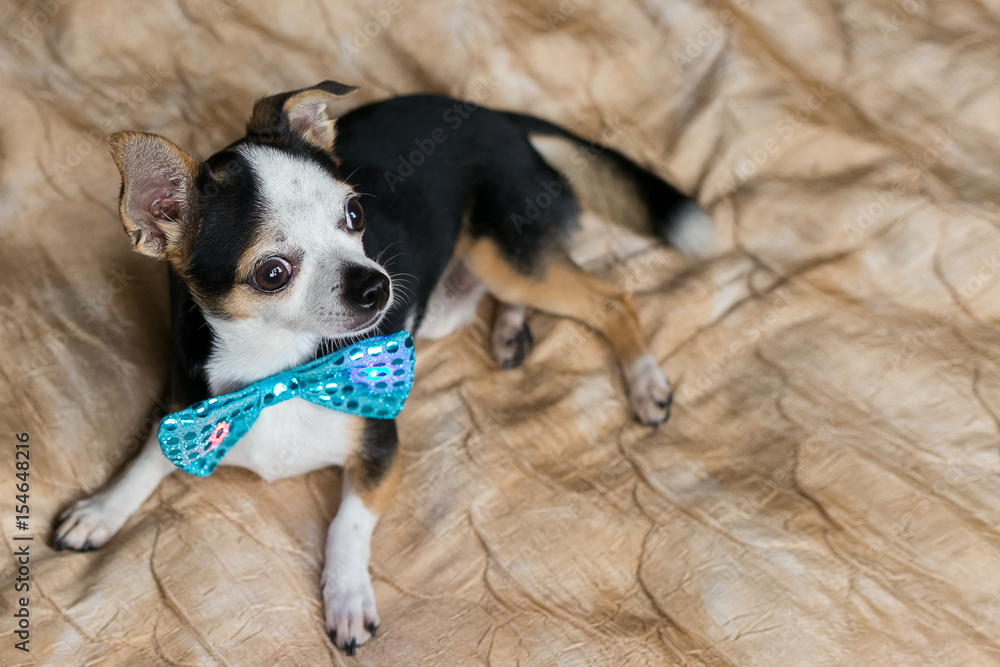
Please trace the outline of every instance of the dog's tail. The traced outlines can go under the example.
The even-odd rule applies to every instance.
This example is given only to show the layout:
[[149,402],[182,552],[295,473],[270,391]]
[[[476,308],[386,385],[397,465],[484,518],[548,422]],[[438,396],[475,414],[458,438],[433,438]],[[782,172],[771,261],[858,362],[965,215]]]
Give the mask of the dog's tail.
[[682,253],[692,255],[706,255],[715,245],[715,233],[711,219],[696,202],[654,174],[638,165],[621,154],[603,145],[587,141],[557,126],[535,117],[507,112],[507,117],[520,127],[543,160],[564,176],[583,205],[603,218],[644,234],[654,234]]

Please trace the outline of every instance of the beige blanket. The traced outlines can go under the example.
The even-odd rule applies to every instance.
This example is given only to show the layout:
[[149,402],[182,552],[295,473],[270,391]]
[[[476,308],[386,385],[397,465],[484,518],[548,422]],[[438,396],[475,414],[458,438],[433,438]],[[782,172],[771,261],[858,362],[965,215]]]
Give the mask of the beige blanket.
[[[0,6],[0,440],[0,526],[4,550],[0,592],[0,662],[4,665],[983,665],[1000,663],[1000,335],[1000,210],[994,203],[1000,166],[1000,7],[992,0],[802,1],[756,0],[354,0],[272,3],[261,0],[41,0]],[[607,344],[581,325],[536,313],[529,318],[537,345],[521,369],[499,372],[488,353],[489,303],[474,326],[445,340],[419,344],[417,388],[401,418],[404,479],[374,537],[372,571],[384,626],[353,660],[334,650],[324,634],[318,584],[326,528],[337,507],[339,476],[333,469],[269,485],[249,473],[226,469],[205,480],[172,474],[106,549],[87,553],[55,552],[44,545],[53,518],[66,503],[101,486],[145,438],[167,382],[169,332],[164,267],[131,252],[117,217],[118,176],[102,138],[119,128],[158,132],[204,157],[238,136],[254,98],[330,78],[362,86],[347,106],[406,92],[431,91],[543,116],[625,152],[696,195],[718,222],[721,252],[702,262],[597,230],[585,261],[594,272],[636,291],[643,328],[677,389],[674,417],[656,431],[634,423]],[[30,434],[30,517],[26,531],[15,523],[15,433]],[[30,597],[30,654],[15,649],[19,597]],[[17,593],[16,549],[30,544],[30,593]]]

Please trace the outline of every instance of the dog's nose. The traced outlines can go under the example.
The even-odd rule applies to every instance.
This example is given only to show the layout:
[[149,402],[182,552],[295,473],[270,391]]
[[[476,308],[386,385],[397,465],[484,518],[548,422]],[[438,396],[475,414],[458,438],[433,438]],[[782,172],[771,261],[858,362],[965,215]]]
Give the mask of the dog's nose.
[[348,298],[356,305],[362,309],[376,311],[385,306],[389,295],[389,278],[380,271],[360,266],[353,266],[345,271],[344,278],[345,292]]

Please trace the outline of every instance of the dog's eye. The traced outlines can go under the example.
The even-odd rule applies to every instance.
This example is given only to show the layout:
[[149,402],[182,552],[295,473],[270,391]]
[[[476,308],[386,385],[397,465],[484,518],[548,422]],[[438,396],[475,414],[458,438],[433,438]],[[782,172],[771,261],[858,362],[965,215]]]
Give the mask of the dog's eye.
[[353,231],[359,232],[363,230],[365,223],[364,212],[362,206],[355,198],[350,198],[345,205],[345,215],[347,228]]
[[257,270],[254,276],[254,283],[260,289],[266,291],[276,291],[284,287],[289,281],[291,274],[291,266],[283,259],[277,257],[273,257],[266,260]]

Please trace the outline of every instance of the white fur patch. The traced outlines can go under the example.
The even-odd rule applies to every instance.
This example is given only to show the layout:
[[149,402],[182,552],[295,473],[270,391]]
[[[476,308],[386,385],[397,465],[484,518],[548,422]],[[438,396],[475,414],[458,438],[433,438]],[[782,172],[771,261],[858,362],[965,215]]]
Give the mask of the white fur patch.
[[472,275],[458,258],[453,258],[437,283],[429,299],[425,314],[415,337],[431,340],[442,338],[471,323],[475,318],[479,302],[487,292],[486,286]]
[[374,592],[368,569],[370,554],[370,542],[378,517],[367,508],[359,497],[347,492],[329,529],[326,547],[326,559],[321,581],[327,628],[335,634],[337,644],[342,647],[352,642],[356,645],[362,645],[371,638],[370,626],[379,624]]
[[403,329],[415,337],[414,333],[414,328],[416,323],[417,309],[415,305],[411,305],[404,320]]
[[262,199],[266,202],[269,216],[280,232],[286,235],[289,243],[309,249],[321,249],[330,243],[331,232],[339,231],[347,241],[357,237],[358,243],[344,243],[360,250],[360,238],[338,229],[336,224],[343,214],[343,206],[351,190],[346,184],[335,179],[319,165],[310,160],[294,156],[272,147],[249,144],[239,148],[239,152],[248,160],[256,176]]
[[255,381],[305,362],[314,352],[321,339],[318,334],[305,334],[288,331],[255,318],[234,321],[217,319],[205,316],[215,335],[214,346],[206,366],[210,390],[213,395],[235,390]]
[[704,210],[694,202],[690,202],[676,213],[676,219],[670,226],[667,235],[667,240],[670,245],[682,254],[698,257],[710,254],[714,248],[716,241],[716,235],[712,220]]
[[630,401],[639,420],[646,424],[659,424],[669,416],[670,409],[671,386],[659,366],[655,358],[649,353],[640,357],[624,370]]
[[300,398],[293,398],[262,410],[252,427],[221,461],[221,465],[237,466],[251,470],[267,481],[297,476],[326,467],[342,465],[357,446],[360,418],[316,405]]
[[479,283],[471,289],[458,295],[433,295],[429,301],[426,314],[417,332],[416,337],[421,339],[434,340],[445,337],[471,323],[475,318],[479,302],[487,292],[486,285]]

